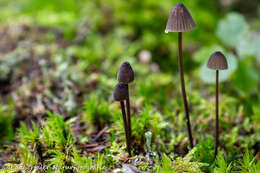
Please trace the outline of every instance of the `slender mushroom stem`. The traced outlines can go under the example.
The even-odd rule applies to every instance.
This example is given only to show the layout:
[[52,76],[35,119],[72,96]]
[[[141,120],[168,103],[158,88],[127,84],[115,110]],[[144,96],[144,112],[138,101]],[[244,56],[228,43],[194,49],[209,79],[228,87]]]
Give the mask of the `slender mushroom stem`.
[[185,88],[184,77],[183,69],[182,56],[182,32],[178,32],[178,48],[179,48],[178,52],[179,56],[178,55],[179,61],[179,67],[181,83],[182,95],[184,103],[185,112],[186,116],[186,122],[188,134],[190,143],[190,147],[193,148],[194,144],[193,146],[193,140],[191,128],[189,116],[189,113],[187,99]]
[[216,132],[215,137],[215,159],[218,153],[219,139],[219,109],[218,111],[219,103],[219,88],[218,84],[219,76],[219,70],[216,70],[216,130],[215,134]]
[[131,120],[130,107],[130,103],[129,88],[127,83],[127,93],[128,91],[127,96],[126,102],[127,116],[128,127],[129,139],[130,141],[129,142],[131,143]]
[[129,152],[129,156],[131,156],[131,152],[129,140],[129,135],[127,125],[127,121],[125,109],[124,101],[120,101],[121,109],[123,117],[124,126],[126,139],[127,148],[128,154]]

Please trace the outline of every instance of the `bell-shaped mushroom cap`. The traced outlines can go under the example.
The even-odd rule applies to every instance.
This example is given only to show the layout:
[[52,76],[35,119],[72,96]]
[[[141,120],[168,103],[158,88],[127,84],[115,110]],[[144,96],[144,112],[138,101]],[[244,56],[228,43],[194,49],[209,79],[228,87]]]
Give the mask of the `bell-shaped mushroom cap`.
[[196,28],[196,26],[192,17],[186,7],[182,4],[177,4],[172,10],[168,19],[167,25],[165,31],[166,33],[171,32],[185,32]]
[[134,79],[134,74],[133,70],[131,66],[128,62],[124,62],[121,66],[117,74],[117,80],[120,82],[127,84],[133,81]]
[[228,66],[226,58],[220,51],[218,51],[216,52],[211,55],[209,60],[208,61],[207,67],[211,69],[218,70],[223,70],[228,69]]
[[126,84],[120,82],[115,86],[113,94],[114,98],[114,100],[118,101],[122,101],[126,99],[127,99],[128,95],[128,88]]

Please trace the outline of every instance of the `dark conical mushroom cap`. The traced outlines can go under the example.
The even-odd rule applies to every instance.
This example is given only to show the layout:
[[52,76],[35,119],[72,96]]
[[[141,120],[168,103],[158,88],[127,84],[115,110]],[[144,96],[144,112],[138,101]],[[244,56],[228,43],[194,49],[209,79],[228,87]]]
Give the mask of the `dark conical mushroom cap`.
[[192,17],[186,7],[182,4],[177,4],[172,10],[168,19],[167,25],[165,31],[166,33],[171,32],[185,32],[196,28],[196,26]]
[[216,52],[211,55],[209,60],[208,61],[207,67],[211,69],[218,70],[223,70],[228,69],[228,66],[226,58],[220,51],[218,51]]
[[127,99],[128,93],[128,88],[126,84],[120,82],[115,86],[113,94],[114,98],[114,100],[118,101],[122,101],[126,99]]
[[134,79],[134,74],[133,70],[131,66],[128,62],[124,62],[121,66],[117,74],[117,80],[120,82],[127,84],[133,81]]

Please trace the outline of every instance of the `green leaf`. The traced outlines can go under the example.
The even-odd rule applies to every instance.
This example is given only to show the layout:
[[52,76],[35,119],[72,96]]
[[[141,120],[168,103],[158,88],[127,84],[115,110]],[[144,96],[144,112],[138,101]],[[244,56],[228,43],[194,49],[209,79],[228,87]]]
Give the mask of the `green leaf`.
[[238,63],[238,67],[235,73],[233,81],[235,87],[239,89],[241,91],[245,91],[243,92],[247,93],[253,90],[253,89],[257,89],[258,82],[259,78],[257,73],[254,69],[250,67],[245,63],[241,61]]
[[217,33],[216,33],[220,40],[228,46],[233,47],[235,47],[241,40],[248,32],[249,30],[249,26],[247,22],[245,21],[244,16],[238,13],[229,13],[226,18],[222,19],[219,23],[217,27]]
[[251,55],[254,56],[258,56],[259,52],[260,43],[259,40],[254,40],[253,35],[251,35],[243,39],[238,43],[236,47],[236,51],[237,51],[241,59],[245,58],[246,57]]

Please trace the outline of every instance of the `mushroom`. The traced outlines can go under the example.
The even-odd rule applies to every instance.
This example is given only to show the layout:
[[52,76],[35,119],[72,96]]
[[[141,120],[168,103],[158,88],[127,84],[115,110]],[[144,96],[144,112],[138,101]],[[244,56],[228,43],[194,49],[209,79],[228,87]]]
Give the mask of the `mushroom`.
[[192,30],[196,28],[196,26],[193,19],[189,12],[183,4],[177,4],[172,10],[168,19],[167,25],[165,31],[166,33],[171,32],[178,32],[178,55],[179,67],[181,83],[182,95],[184,103],[185,112],[186,116],[186,122],[189,139],[190,143],[190,147],[193,148],[193,141],[191,128],[189,115],[189,111],[186,93],[185,88],[184,76],[183,72],[182,53],[182,32],[186,32]]
[[114,100],[119,101],[120,103],[122,115],[123,117],[124,127],[126,139],[127,149],[130,156],[131,154],[130,140],[129,135],[127,123],[127,119],[125,110],[124,99],[125,101],[128,97],[128,88],[126,84],[119,82],[115,87],[113,92]]
[[134,73],[132,68],[129,62],[123,62],[117,74],[117,79],[118,81],[126,84],[131,83],[134,79]]
[[218,92],[219,84],[218,86],[219,78],[219,70],[224,70],[228,69],[228,66],[226,58],[220,51],[216,51],[218,52],[213,53],[210,57],[207,64],[207,67],[210,69],[216,70],[216,123],[215,140],[215,157],[216,157],[218,153],[219,139],[219,104],[219,90]]
[[118,81],[123,83],[126,84],[127,88],[127,96],[126,100],[127,116],[127,127],[129,136],[130,144],[131,142],[131,124],[130,101],[129,89],[128,84],[132,82],[134,79],[134,72],[129,62],[123,62],[123,63],[120,68],[117,74],[117,79]]

